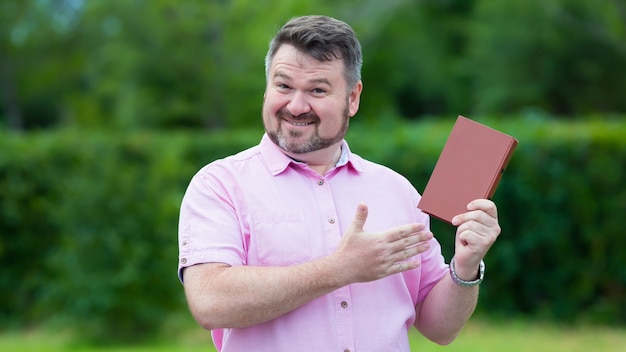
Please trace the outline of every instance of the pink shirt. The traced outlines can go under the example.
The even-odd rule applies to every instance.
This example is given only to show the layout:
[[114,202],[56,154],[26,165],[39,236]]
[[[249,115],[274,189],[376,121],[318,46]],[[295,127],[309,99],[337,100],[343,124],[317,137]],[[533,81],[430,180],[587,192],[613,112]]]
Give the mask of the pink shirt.
[[[351,223],[358,203],[363,201],[370,208],[364,230],[375,232],[410,223],[429,223],[429,216],[416,209],[420,196],[407,179],[386,167],[369,162],[350,152],[347,143],[343,143],[343,155],[337,166],[322,177],[307,166],[288,157],[264,135],[259,145],[206,166],[193,177],[182,203],[179,227],[179,279],[183,268],[200,263],[219,262],[234,266],[281,266],[301,263],[328,255],[336,249],[344,232]],[[448,271],[438,242],[433,239],[429,250],[421,255],[421,266],[414,270],[372,282],[353,284],[334,291],[274,320],[253,327],[238,329],[221,329],[212,331],[214,342],[219,351],[389,351],[409,351],[408,332],[415,319],[415,306]]]

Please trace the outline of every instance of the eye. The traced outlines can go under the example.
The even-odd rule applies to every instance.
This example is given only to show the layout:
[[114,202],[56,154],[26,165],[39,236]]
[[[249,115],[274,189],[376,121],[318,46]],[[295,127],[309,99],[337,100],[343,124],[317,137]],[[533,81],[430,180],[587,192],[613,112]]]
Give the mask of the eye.
[[312,89],[312,92],[316,95],[322,95],[326,93],[326,90],[321,88],[316,88]]
[[278,83],[277,82],[276,87],[281,90],[286,90],[290,89],[290,86],[284,83]]

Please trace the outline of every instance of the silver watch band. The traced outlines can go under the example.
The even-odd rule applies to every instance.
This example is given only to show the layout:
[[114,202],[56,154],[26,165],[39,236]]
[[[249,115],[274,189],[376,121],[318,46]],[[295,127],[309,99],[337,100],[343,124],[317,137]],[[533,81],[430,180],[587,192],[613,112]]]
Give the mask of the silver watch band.
[[463,287],[469,287],[479,285],[483,281],[485,269],[485,264],[483,260],[480,261],[478,273],[478,277],[476,280],[470,281],[463,280],[458,277],[455,270],[455,258],[453,257],[450,262],[449,267],[450,274],[453,281],[456,284]]

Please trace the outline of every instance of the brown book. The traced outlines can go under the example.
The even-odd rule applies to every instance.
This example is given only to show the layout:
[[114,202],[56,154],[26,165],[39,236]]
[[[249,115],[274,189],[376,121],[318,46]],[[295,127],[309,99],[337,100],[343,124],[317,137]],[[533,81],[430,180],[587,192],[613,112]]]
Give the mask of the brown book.
[[452,129],[422,195],[418,208],[435,217],[450,223],[453,217],[467,211],[467,204],[474,199],[488,199],[492,197],[504,171],[518,142],[515,138],[459,115]]

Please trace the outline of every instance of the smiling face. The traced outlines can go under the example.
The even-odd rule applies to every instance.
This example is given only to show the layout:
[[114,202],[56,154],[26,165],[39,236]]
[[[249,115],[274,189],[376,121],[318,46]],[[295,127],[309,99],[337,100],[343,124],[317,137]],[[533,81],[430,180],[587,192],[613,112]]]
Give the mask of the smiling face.
[[346,85],[343,60],[337,59],[321,62],[300,52],[291,45],[285,44],[280,47],[274,56],[268,70],[268,78],[263,107],[263,119],[266,131],[271,140],[280,147],[289,155],[303,156],[302,154],[316,152],[333,152],[338,148],[346,133],[350,117],[357,113],[362,85],[360,80],[350,91]]

